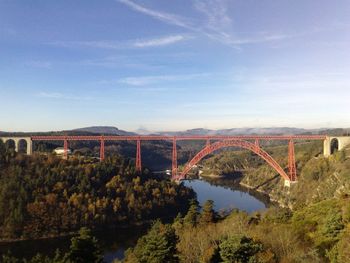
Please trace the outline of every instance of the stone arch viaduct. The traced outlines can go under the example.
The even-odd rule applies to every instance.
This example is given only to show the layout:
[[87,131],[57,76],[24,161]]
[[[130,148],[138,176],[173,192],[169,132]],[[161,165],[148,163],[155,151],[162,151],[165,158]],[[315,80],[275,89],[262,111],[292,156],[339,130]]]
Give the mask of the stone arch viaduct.
[[12,142],[14,143],[14,147],[16,152],[18,152],[20,149],[23,143],[25,143],[25,147],[23,147],[27,150],[25,150],[26,154],[31,155],[32,153],[32,142],[33,142],[31,137],[0,137],[0,141],[1,140],[6,144]]

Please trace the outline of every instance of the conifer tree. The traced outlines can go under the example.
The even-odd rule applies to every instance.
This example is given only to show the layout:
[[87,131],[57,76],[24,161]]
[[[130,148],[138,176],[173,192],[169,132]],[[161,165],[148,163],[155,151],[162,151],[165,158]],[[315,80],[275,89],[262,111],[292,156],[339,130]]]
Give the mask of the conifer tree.
[[159,220],[157,220],[147,234],[139,239],[134,249],[127,252],[126,261],[127,262],[152,263],[160,263],[167,262],[171,263],[178,262],[176,246],[177,241],[177,237],[175,231],[171,225],[166,225],[162,224]]
[[190,205],[190,207],[183,221],[185,226],[196,226],[198,221],[199,213],[199,209],[198,202],[195,200],[191,200]]
[[262,244],[257,242],[250,238],[242,235],[234,235],[222,241],[219,246],[220,250],[220,255],[224,263],[238,263],[255,262],[255,256],[258,252],[262,251]]
[[213,223],[215,220],[215,212],[213,208],[214,204],[215,203],[211,200],[208,200],[204,203],[200,217],[200,221],[199,223],[204,225],[206,224]]
[[178,213],[175,219],[174,220],[172,225],[175,230],[176,234],[179,235],[179,230],[180,232],[183,227],[183,218],[181,214],[182,213]]
[[72,262],[79,263],[99,263],[103,262],[103,257],[96,238],[92,236],[91,231],[84,227],[80,229],[78,237],[72,237],[71,242],[70,250],[66,256],[67,260]]

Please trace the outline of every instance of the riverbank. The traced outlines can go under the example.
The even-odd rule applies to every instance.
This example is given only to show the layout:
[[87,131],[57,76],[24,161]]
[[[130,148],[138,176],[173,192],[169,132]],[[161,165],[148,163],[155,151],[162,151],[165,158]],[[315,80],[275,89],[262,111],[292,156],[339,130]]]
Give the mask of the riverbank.
[[[265,204],[270,204],[277,205],[280,207],[287,208],[293,210],[293,204],[289,202],[288,194],[290,189],[286,187],[280,182],[279,178],[273,178],[275,181],[275,188],[270,187],[266,188],[262,187],[267,185],[267,183],[263,183],[259,185],[256,184],[257,180],[252,179],[251,173],[242,171],[238,171],[233,175],[222,175],[213,173],[207,174],[201,174],[200,178],[201,177],[205,180],[212,182],[219,181],[229,178],[234,183],[236,188],[239,187],[244,191],[249,192],[260,200],[264,200]],[[270,183],[271,178],[267,176],[266,182]]]

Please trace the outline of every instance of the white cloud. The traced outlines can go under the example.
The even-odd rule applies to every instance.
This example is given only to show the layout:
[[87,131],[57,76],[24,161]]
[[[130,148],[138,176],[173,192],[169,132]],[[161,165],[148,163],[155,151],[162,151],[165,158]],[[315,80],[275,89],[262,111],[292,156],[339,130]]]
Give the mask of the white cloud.
[[182,35],[171,35],[173,36],[169,36],[158,38],[146,40],[143,40],[135,41],[134,46],[137,47],[141,48],[150,47],[163,46],[173,44],[182,41],[186,39],[186,37]]
[[170,45],[190,38],[188,35],[183,35],[177,34],[179,35],[172,35],[164,36],[152,39],[143,39],[124,41],[110,41],[106,40],[92,41],[58,41],[47,43],[54,46],[58,46],[68,48],[86,48],[109,49],[119,49],[140,48],[153,47]]
[[130,77],[124,78],[119,80],[118,82],[132,86],[144,86],[158,83],[166,81],[166,82],[177,81],[181,81],[188,80],[209,75],[204,73],[199,73],[197,74],[177,75],[164,75],[150,76]]
[[171,24],[186,28],[192,28],[192,27],[186,19],[177,15],[167,13],[154,10],[147,8],[132,1],[128,0],[115,0],[126,5],[138,12],[145,14],[154,18],[160,20],[169,24]]
[[130,0],[115,0],[126,5],[135,11],[149,16],[153,18],[169,24],[185,28],[191,31],[219,42],[223,44],[231,46],[238,49],[240,45],[259,43],[286,40],[284,39],[300,36],[298,35],[279,34],[271,33],[258,33],[253,36],[245,37],[243,38],[235,35],[233,28],[233,20],[228,12],[230,1],[224,0],[195,0],[194,5],[195,10],[205,15],[205,20],[197,21],[188,19],[177,15],[164,12],[148,8],[145,7]]

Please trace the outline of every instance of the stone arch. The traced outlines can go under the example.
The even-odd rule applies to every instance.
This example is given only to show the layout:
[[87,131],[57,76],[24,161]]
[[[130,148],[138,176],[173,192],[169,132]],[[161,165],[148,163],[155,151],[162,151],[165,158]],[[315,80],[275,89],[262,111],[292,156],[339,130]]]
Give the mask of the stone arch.
[[339,140],[336,138],[332,138],[330,144],[330,153],[332,154],[340,150]]
[[17,151],[20,153],[27,153],[28,151],[28,147],[29,147],[28,143],[26,139],[19,139],[17,143]]
[[6,147],[7,148],[14,149],[16,152],[18,148],[17,149],[17,144],[16,140],[9,138],[11,139],[6,139],[5,138],[4,143]]

